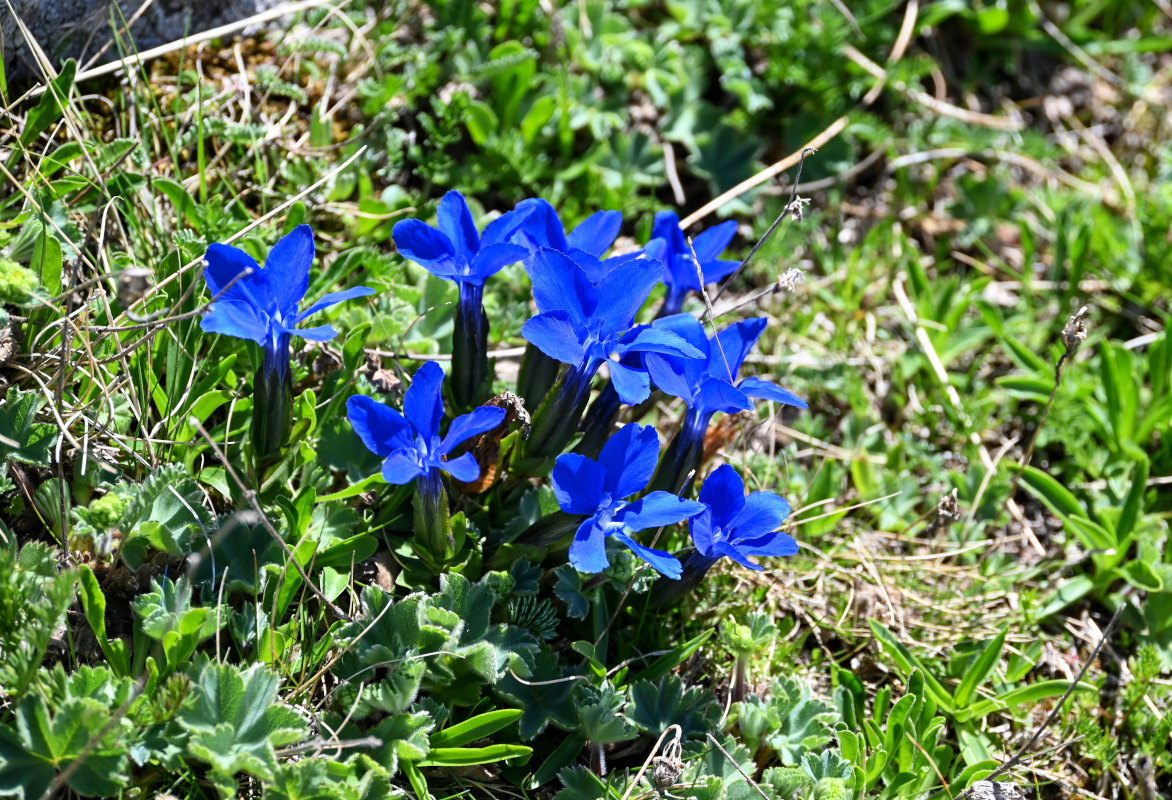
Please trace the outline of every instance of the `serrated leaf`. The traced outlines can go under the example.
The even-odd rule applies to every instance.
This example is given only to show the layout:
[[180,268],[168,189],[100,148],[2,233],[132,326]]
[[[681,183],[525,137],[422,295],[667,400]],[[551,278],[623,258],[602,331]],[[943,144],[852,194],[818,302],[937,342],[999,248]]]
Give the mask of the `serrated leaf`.
[[192,685],[191,704],[180,711],[177,719],[190,736],[188,748],[192,755],[210,764],[214,775],[227,780],[241,771],[263,779],[271,779],[276,765],[274,748],[299,742],[305,735],[305,723],[297,713],[276,701],[278,677],[259,664],[243,670],[235,666],[208,663]]
[[712,713],[718,709],[711,694],[697,687],[685,687],[681,678],[673,673],[656,682],[639,680],[630,686],[631,705],[627,715],[632,723],[646,733],[657,736],[673,724],[679,725],[684,739],[699,735],[712,728]]
[[42,467],[48,467],[50,454],[57,438],[57,427],[51,424],[34,422],[35,414],[41,403],[40,397],[32,392],[23,392],[11,385],[0,409],[0,471],[6,471],[8,461],[16,461]]
[[523,740],[532,740],[552,722],[560,728],[568,730],[574,726],[576,720],[570,699],[574,681],[560,680],[564,677],[557,656],[544,647],[533,659],[532,674],[524,682],[510,674],[497,683],[497,690],[513,699],[524,711],[518,722],[520,735]]
[[426,756],[429,748],[427,734],[433,724],[430,716],[424,712],[410,714],[399,714],[386,718],[367,734],[382,741],[382,745],[372,751],[372,756],[379,764],[393,775],[398,771],[401,762],[418,762]]

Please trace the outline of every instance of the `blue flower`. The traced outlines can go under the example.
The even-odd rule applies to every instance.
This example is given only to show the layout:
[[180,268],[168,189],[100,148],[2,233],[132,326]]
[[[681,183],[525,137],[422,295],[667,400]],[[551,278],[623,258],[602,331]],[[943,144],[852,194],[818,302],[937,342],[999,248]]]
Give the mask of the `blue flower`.
[[709,339],[700,322],[685,313],[660,319],[661,327],[676,334],[703,353],[700,359],[681,358],[659,353],[644,354],[644,363],[654,384],[666,393],[683,399],[689,405],[686,416],[664,459],[664,464],[655,482],[656,488],[684,493],[691,484],[689,476],[700,466],[705,435],[712,415],[717,412],[732,413],[753,409],[752,398],[767,399],[786,405],[807,409],[807,404],[791,392],[761,378],[750,377],[737,381],[737,374],[744,360],[767,325],[764,318],[749,319],[733,324]]
[[486,279],[508,265],[524,259],[529,252],[525,247],[508,241],[531,210],[514,210],[499,217],[487,226],[482,235],[478,233],[464,197],[458,191],[450,191],[441,199],[437,212],[438,230],[414,218],[395,223],[392,233],[399,252],[438,277],[457,282],[459,293],[453,336],[452,392],[457,405],[466,409],[486,396],[490,389],[490,373],[487,354],[489,325],[483,306],[483,286]]
[[635,315],[658,280],[660,264],[646,259],[635,260],[622,270],[611,273],[595,286],[581,267],[566,254],[542,247],[534,257],[530,269],[535,301],[540,313],[526,322],[522,329],[523,337],[548,356],[570,366],[573,373],[567,385],[588,389],[590,380],[604,360],[608,361],[611,377],[624,403],[639,403],[649,395],[649,381],[646,373],[621,363],[622,356],[630,352],[654,352],[685,359],[700,356],[701,352],[666,326],[642,326],[631,330]]
[[711,473],[699,491],[699,501],[706,507],[704,511],[690,520],[690,529],[699,563],[705,570],[722,557],[727,557],[748,568],[759,571],[763,568],[748,560],[748,556],[789,556],[797,553],[798,547],[792,536],[776,531],[790,514],[790,506],[785,499],[771,492],[759,491],[745,496],[743,480],[731,466],[724,464]]
[[508,241],[526,215],[515,210],[499,217],[489,224],[482,234],[478,233],[465,199],[461,193],[453,190],[446,193],[439,203],[437,214],[438,229],[415,219],[402,220],[393,225],[392,234],[397,249],[403,256],[420,265],[437,277],[454,281],[461,285],[482,286],[486,279],[508,265],[522,260],[529,253],[526,248]]
[[444,371],[434,362],[426,362],[416,373],[404,397],[403,414],[365,395],[353,395],[347,402],[347,415],[355,431],[367,448],[384,459],[381,475],[390,484],[406,484],[420,477],[435,478],[441,469],[462,482],[474,482],[480,477],[480,468],[472,453],[466,453],[452,460],[445,460],[447,455],[461,443],[500,424],[506,415],[504,408],[482,406],[453,420],[445,437],[440,437],[440,423],[444,412],[441,394]]
[[326,341],[337,334],[329,324],[306,328],[297,327],[310,316],[334,304],[373,293],[372,289],[361,286],[327,294],[304,311],[297,310],[308,288],[308,275],[314,256],[313,234],[309,226],[301,224],[274,245],[262,269],[250,256],[238,248],[218,243],[210,246],[205,256],[206,266],[204,276],[214,300],[200,324],[203,330],[255,341],[263,347],[264,358],[262,368],[265,373],[283,378],[288,370],[288,347],[292,334],[315,341]]
[[685,400],[690,410],[707,418],[716,412],[734,413],[753,408],[750,398],[768,399],[786,405],[807,408],[807,404],[793,393],[761,378],[751,377],[737,381],[737,374],[744,360],[767,325],[766,318],[748,319],[729,326],[710,339],[705,334],[703,325],[691,315],[681,314],[659,320],[660,327],[675,334],[701,352],[701,358],[682,358],[660,353],[649,353],[643,359],[656,386],[667,393]]
[[613,536],[662,574],[674,578],[679,577],[682,570],[680,562],[668,553],[643,546],[631,537],[630,533],[677,523],[705,510],[704,504],[682,499],[668,492],[654,492],[630,503],[628,499],[645,488],[654,472],[659,452],[658,437],[654,427],[630,424],[625,426],[607,441],[597,461],[572,453],[558,456],[552,474],[553,489],[562,510],[569,514],[589,516],[579,525],[569,552],[570,563],[581,572],[594,573],[603,571],[609,564],[605,549],[605,538]]
[[530,198],[518,204],[515,211],[525,217],[514,233],[513,240],[526,247],[529,253],[528,266],[541,248],[549,248],[570,256],[583,270],[591,281],[596,283],[615,268],[638,257],[642,253],[634,253],[603,260],[602,255],[611,247],[621,228],[622,218],[621,212],[612,210],[599,211],[589,217],[567,234],[558,214],[551,204],[541,198]]
[[[664,263],[663,281],[667,290],[661,315],[677,314],[682,309],[684,300],[689,291],[699,291],[701,286],[696,266],[676,213],[671,211],[663,211],[656,214],[649,242],[645,248],[647,255]],[[737,269],[739,261],[721,260],[717,257],[728,247],[736,232],[736,221],[729,220],[712,227],[696,236],[692,242],[705,284],[717,282]]]

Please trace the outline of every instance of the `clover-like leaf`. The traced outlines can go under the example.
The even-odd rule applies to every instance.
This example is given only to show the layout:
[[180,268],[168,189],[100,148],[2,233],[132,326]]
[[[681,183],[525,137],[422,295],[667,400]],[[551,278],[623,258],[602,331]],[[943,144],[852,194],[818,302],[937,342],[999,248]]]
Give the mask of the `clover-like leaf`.
[[299,742],[305,734],[305,723],[295,711],[277,702],[278,677],[258,664],[243,670],[231,665],[207,663],[192,686],[192,703],[178,714],[178,721],[191,734],[187,749],[194,756],[210,764],[213,775],[222,784],[241,771],[263,779],[271,779],[277,764],[273,748]]

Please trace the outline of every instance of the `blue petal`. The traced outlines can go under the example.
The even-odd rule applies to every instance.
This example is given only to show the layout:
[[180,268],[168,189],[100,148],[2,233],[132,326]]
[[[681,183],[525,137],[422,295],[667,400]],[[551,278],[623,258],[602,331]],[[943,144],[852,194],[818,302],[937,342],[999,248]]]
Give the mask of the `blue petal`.
[[705,505],[696,501],[686,500],[666,491],[655,491],[621,509],[614,517],[615,522],[632,531],[637,531],[671,525],[700,514],[706,509]]
[[682,574],[682,567],[678,559],[666,552],[647,547],[639,543],[625,532],[619,531],[614,534],[614,538],[623,543],[629,548],[640,558],[666,577],[677,580]]
[[516,228],[515,239],[532,251],[545,247],[564,252],[569,249],[563,225],[554,208],[546,201],[540,198],[532,198],[523,201],[516,206],[515,210],[525,214],[525,220]]
[[454,245],[448,237],[436,229],[418,220],[408,219],[397,222],[392,229],[392,237],[398,251],[404,257],[429,269],[438,263],[455,257],[457,253]]
[[560,311],[554,311],[537,315],[526,322],[522,328],[522,336],[550,358],[577,367],[585,360],[587,349],[580,341],[567,313]]
[[439,426],[443,413],[442,394],[443,370],[437,363],[430,361],[424,363],[415,373],[411,385],[406,391],[404,398],[404,415],[424,442],[430,442],[439,432]]
[[745,500],[743,506],[727,524],[726,532],[730,540],[736,542],[751,539],[774,531],[781,526],[790,513],[790,506],[785,499],[772,492],[760,491],[749,494]]
[[440,447],[440,453],[445,456],[458,445],[471,438],[496,427],[504,420],[507,412],[503,408],[487,406],[481,406],[476,408],[470,413],[459,416],[452,422],[447,434],[442,441]]
[[797,553],[799,548],[796,542],[790,535],[779,532],[773,532],[750,540],[737,542],[736,547],[746,555],[776,557],[792,556]]
[[685,359],[674,357],[663,356],[653,353],[648,353],[644,358],[644,364],[651,379],[658,388],[665,393],[682,399],[690,405],[694,403],[695,396],[697,392],[686,373]]
[[572,249],[571,254],[574,259],[585,272],[592,283],[597,284],[603,280],[606,276],[630,263],[648,256],[642,251],[637,251],[605,259],[599,259],[583,251]]
[[297,315],[295,322],[299,323],[311,315],[331,306],[354,298],[372,295],[376,290],[363,286],[357,286],[341,291],[328,293],[304,311]]
[[754,318],[739,322],[729,326],[717,334],[709,349],[708,373],[730,383],[734,382],[737,374],[745,358],[751,350],[766,326],[767,322],[766,318]]
[[437,211],[437,223],[439,231],[449,239],[457,255],[462,255],[466,261],[471,261],[480,248],[479,235],[465,199],[458,191],[453,190],[446,193],[440,202]]
[[740,476],[732,466],[725,464],[719,467],[708,476],[700,490],[698,497],[699,501],[707,506],[712,511],[711,522],[716,528],[728,530],[730,520],[745,506],[744,483]]
[[334,328],[328,324],[306,328],[294,328],[288,332],[311,341],[327,341],[333,339],[337,334]]
[[[206,266],[204,276],[214,301],[221,300],[235,300],[248,303],[258,310],[271,314],[276,310],[266,275],[251,256],[238,248],[217,243],[210,246],[205,255]],[[250,274],[232,281],[247,270],[251,270]]]
[[547,248],[541,248],[533,257],[530,270],[534,299],[539,312],[565,311],[576,328],[585,327],[587,317],[591,316],[598,303],[598,293],[585,274],[566,254]]
[[732,260],[714,260],[702,264],[705,283],[714,283],[719,281],[731,274],[739,267],[741,262]]
[[[714,261],[728,246],[736,234],[738,224],[733,220],[728,220],[706,230],[694,237],[692,244],[697,258],[705,268],[705,278],[708,279],[707,263]],[[731,262],[735,264],[740,262]]]
[[740,411],[747,411],[753,408],[752,402],[736,387],[724,381],[712,378],[706,378],[701,385],[692,407],[699,409],[704,413],[722,412],[731,414]]
[[677,214],[672,211],[661,211],[655,215],[650,239],[658,239],[662,240],[663,255],[661,260],[667,261],[674,255],[687,252],[687,247]]
[[598,461],[605,472],[605,490],[617,499],[629,497],[646,487],[654,473],[659,453],[658,435],[654,427],[628,424],[610,437],[601,450]]
[[594,514],[600,503],[604,488],[605,471],[596,461],[575,453],[567,453],[558,456],[551,474],[552,488],[562,511],[571,514]]
[[598,573],[604,571],[609,565],[605,550],[605,535],[602,529],[597,526],[594,517],[589,517],[578,528],[569,550],[569,562],[578,571],[586,573]]
[[258,317],[254,306],[246,301],[221,299],[212,304],[208,312],[200,321],[201,329],[209,333],[218,333],[254,341],[263,345],[268,339],[268,322]]
[[528,255],[528,251],[522,246],[508,243],[499,243],[484,246],[472,262],[472,273],[482,281],[498,272],[504,267],[522,260]]
[[775,402],[800,408],[808,408],[808,404],[794,393],[782,388],[771,382],[757,377],[750,377],[743,380],[738,384],[738,388],[747,396],[757,398],[771,400]]
[[633,335],[625,337],[619,349],[620,353],[633,352],[654,352],[670,356],[691,359],[700,359],[704,357],[705,353],[678,335],[669,330],[660,327],[644,326]]
[[481,236],[480,240],[481,250],[490,245],[506,242],[511,238],[526,221],[532,213],[533,209],[532,203],[527,207],[523,201],[512,210],[498,217],[488,224]]
[[382,469],[383,478],[388,484],[403,485],[413,481],[425,472],[424,466],[419,463],[418,454],[415,450],[396,450],[385,459]]
[[607,358],[607,363],[612,383],[621,401],[629,405],[634,405],[645,401],[650,395],[650,379],[647,372],[643,369],[633,368]]
[[472,483],[480,478],[481,468],[475,457],[472,453],[465,453],[454,459],[442,461],[438,466],[459,481],[466,483]]
[[346,400],[347,416],[355,432],[366,447],[377,455],[385,457],[398,450],[414,447],[414,433],[408,421],[397,411],[365,395],[355,395]]
[[619,210],[597,211],[577,226],[566,238],[569,247],[579,249],[597,258],[602,256],[613,243],[619,232],[622,222],[622,215]]
[[739,548],[725,541],[718,541],[714,543],[713,551],[713,555],[718,556],[725,556],[750,569],[756,571],[763,571],[763,568],[748,560],[745,553]]
[[629,327],[638,311],[646,300],[655,284],[659,282],[661,271],[659,263],[648,259],[638,259],[608,274],[597,286],[598,298],[596,316],[602,319],[602,330],[615,330]]
[[294,312],[304,296],[308,287],[308,276],[314,257],[314,244],[312,231],[309,225],[301,224],[277,242],[270,251],[265,263],[265,269],[277,309],[284,314]]
[[689,520],[689,527],[693,543],[698,552],[710,558],[713,554],[713,529],[712,512],[709,508]]

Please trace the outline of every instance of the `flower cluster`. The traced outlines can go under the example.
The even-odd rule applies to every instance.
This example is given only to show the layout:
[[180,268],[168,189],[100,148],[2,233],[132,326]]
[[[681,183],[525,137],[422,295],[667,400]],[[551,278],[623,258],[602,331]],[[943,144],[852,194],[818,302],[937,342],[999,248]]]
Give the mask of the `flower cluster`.
[[[722,557],[759,570],[749,557],[789,555],[797,550],[793,539],[777,531],[790,511],[785,499],[766,491],[745,495],[742,478],[727,464],[712,471],[695,500],[689,498],[694,475],[701,469],[706,431],[713,414],[750,410],[756,398],[805,409],[802,399],[765,378],[737,378],[741,366],[766,327],[765,319],[745,319],[709,337],[699,319],[682,311],[687,294],[733,273],[740,263],[719,258],[737,231],[735,223],[725,221],[688,242],[673,211],[656,215],[651,238],[641,250],[608,256],[623,221],[618,211],[599,211],[569,232],[550,203],[534,197],[478,229],[464,196],[452,190],[439,203],[435,228],[415,218],[398,222],[392,232],[400,254],[459,288],[447,390],[459,415],[445,422],[443,369],[433,361],[417,369],[399,411],[359,392],[346,401],[347,418],[364,446],[382,459],[381,477],[386,483],[415,486],[415,552],[431,569],[442,570],[454,557],[446,472],[463,492],[489,489],[501,469],[521,480],[548,475],[561,511],[541,521],[516,541],[547,547],[565,533],[571,565],[583,572],[600,572],[608,566],[607,543],[622,545],[679,586],[691,585]],[[206,330],[256,341],[263,351],[254,391],[259,428],[254,424],[253,447],[260,465],[278,458],[286,441],[291,404],[290,336],[323,341],[335,335],[331,326],[299,327],[305,319],[333,304],[373,293],[361,286],[330,294],[301,312],[313,255],[312,232],[303,224],[274,246],[263,269],[241,250],[223,245],[209,247],[204,275],[213,299],[201,326]],[[528,344],[518,387],[533,413],[529,439],[512,437],[503,453],[500,444],[513,418],[495,403],[483,405],[494,393],[483,292],[486,281],[505,267],[519,262],[530,277],[536,311],[520,331]],[[637,405],[650,398],[653,388],[684,401],[687,410],[662,459],[656,428],[630,423],[612,431],[621,404]],[[635,534],[674,525],[688,520],[692,544],[683,564],[672,554],[636,540]],[[565,452],[577,434],[596,378],[604,364],[609,379],[592,407],[576,452]],[[666,288],[654,320],[640,324],[639,313],[660,283]]]

